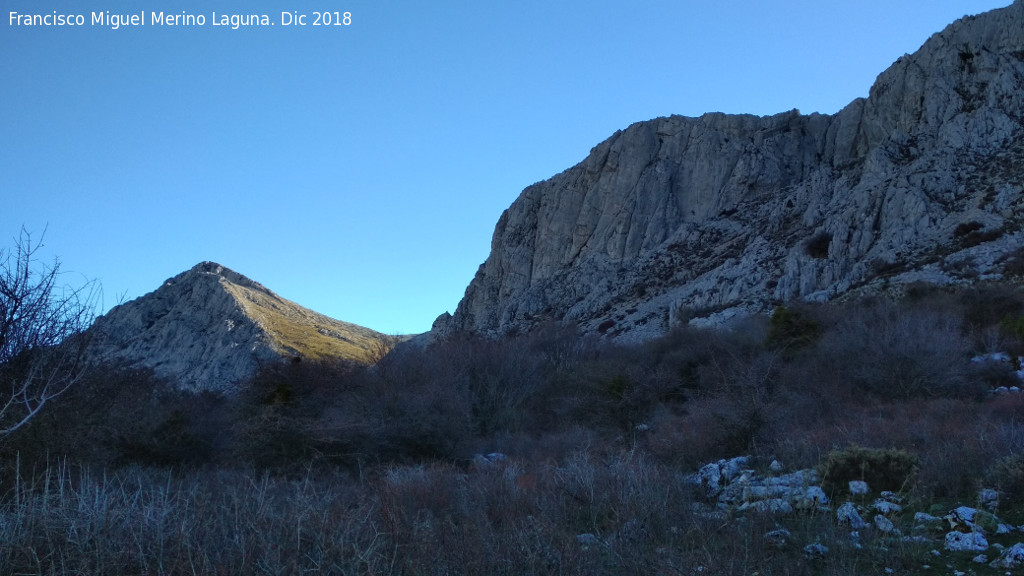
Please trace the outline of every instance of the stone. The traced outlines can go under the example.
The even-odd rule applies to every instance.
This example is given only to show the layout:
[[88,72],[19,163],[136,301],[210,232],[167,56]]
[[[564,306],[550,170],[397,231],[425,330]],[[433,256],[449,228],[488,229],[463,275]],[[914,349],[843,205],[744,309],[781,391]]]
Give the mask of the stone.
[[891,491],[883,491],[880,495],[881,498],[889,502],[897,504],[902,504],[903,499],[895,493]]
[[769,471],[773,474],[781,474],[784,470],[784,466],[777,460],[773,460],[769,466]]
[[986,509],[991,512],[997,508],[999,504],[999,492],[993,489],[981,489],[978,494],[978,501],[981,507]]
[[708,497],[716,497],[721,493],[722,487],[722,476],[720,466],[716,463],[711,463],[702,467],[697,474],[698,484],[703,487]]
[[867,525],[858,512],[855,505],[850,502],[846,502],[837,509],[836,513],[838,525],[847,526],[854,530],[859,530],[863,528]]
[[880,532],[888,534],[891,533],[899,533],[892,521],[880,514],[875,516],[874,521],[874,525]]
[[1005,568],[1007,569],[1024,567],[1024,543],[1017,543],[1002,552],[999,558],[992,562],[991,566],[999,568]]
[[810,486],[798,492],[794,500],[795,507],[799,509],[815,509],[826,505],[830,502],[824,491],[819,486]]
[[902,512],[902,506],[887,500],[878,499],[874,502],[873,506],[879,513],[887,515]]
[[822,558],[828,554],[830,548],[820,543],[814,543],[804,547],[803,551],[805,556],[812,559],[818,558]]
[[972,559],[972,562],[980,564],[984,564],[988,562],[988,558],[987,555],[981,554],[979,554]]
[[1009,6],[957,21],[881,72],[867,93],[833,115],[787,112],[765,117],[711,113],[698,117],[671,116],[635,123],[595,146],[581,163],[527,188],[498,218],[487,257],[478,269],[451,319],[437,329],[446,334],[469,332],[490,335],[527,331],[552,322],[573,322],[583,332],[628,341],[648,340],[685,323],[716,324],[771,309],[777,301],[826,301],[848,293],[869,294],[919,281],[949,285],[1003,272],[1000,257],[1024,244],[1024,233],[1015,230],[1015,218],[1024,208],[1019,166],[1024,158],[1024,78],[1019,69],[1024,49],[1024,2]]
[[785,529],[778,529],[767,533],[764,536],[765,541],[771,546],[775,548],[780,549],[787,547],[792,539],[792,535],[790,531]]
[[941,531],[945,528],[945,524],[944,519],[933,515],[921,512],[914,513],[914,527],[920,530]]
[[965,551],[986,551],[989,547],[989,543],[983,534],[976,532],[960,532],[954,531],[946,534],[945,539],[945,549],[956,552]]
[[737,478],[745,471],[749,469],[750,465],[749,457],[742,456],[726,460],[722,460],[719,464],[721,471],[722,477],[729,481],[731,481]]
[[974,529],[974,518],[978,511],[973,508],[965,506],[961,506],[952,510],[945,518],[952,529],[959,529],[963,528],[970,531]]
[[738,508],[742,511],[751,510],[761,513],[783,515],[792,514],[794,510],[789,501],[779,498],[774,498],[753,502],[745,503]]
[[582,533],[575,536],[577,542],[585,549],[599,545],[600,541],[597,536],[591,533]]
[[864,495],[870,492],[867,482],[860,480],[853,480],[848,482],[849,491],[851,495]]

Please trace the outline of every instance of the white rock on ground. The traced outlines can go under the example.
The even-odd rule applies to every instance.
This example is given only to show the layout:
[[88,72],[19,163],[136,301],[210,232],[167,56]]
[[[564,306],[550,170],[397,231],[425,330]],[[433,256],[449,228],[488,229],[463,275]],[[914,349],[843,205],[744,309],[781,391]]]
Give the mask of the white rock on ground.
[[851,495],[862,495],[866,494],[870,491],[867,482],[860,480],[853,480],[848,482],[849,491]]
[[952,551],[986,551],[989,547],[989,543],[983,534],[976,532],[967,533],[954,531],[946,534],[945,539],[945,549]]
[[880,532],[888,534],[895,533],[899,533],[892,521],[880,514],[875,516],[874,521],[874,525]]
[[859,530],[863,528],[867,525],[858,512],[855,505],[851,502],[846,502],[837,510],[836,515],[838,524],[848,526],[854,530]]
[[998,568],[1018,568],[1024,566],[1024,543],[1018,543],[1010,548],[1005,550],[998,559],[992,562],[991,565]]

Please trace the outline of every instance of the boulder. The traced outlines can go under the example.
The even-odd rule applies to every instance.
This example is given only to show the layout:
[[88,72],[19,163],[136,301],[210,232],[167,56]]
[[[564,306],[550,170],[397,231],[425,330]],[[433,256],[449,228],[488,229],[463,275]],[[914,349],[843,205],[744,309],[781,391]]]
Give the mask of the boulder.
[[866,527],[866,523],[858,512],[855,505],[850,502],[846,502],[836,511],[838,525],[847,526],[854,530],[859,530]]
[[992,562],[991,566],[998,568],[1003,568],[1007,569],[1024,567],[1024,543],[1017,543],[1008,549],[1004,550],[998,559]]
[[858,480],[853,480],[848,482],[849,491],[851,495],[864,495],[869,493],[869,486],[866,481]]
[[880,532],[888,534],[893,533],[900,534],[891,520],[880,514],[877,514],[874,519],[874,525]]
[[946,534],[945,539],[945,549],[958,552],[963,551],[985,551],[989,548],[989,544],[984,535],[978,532],[960,532],[954,531]]

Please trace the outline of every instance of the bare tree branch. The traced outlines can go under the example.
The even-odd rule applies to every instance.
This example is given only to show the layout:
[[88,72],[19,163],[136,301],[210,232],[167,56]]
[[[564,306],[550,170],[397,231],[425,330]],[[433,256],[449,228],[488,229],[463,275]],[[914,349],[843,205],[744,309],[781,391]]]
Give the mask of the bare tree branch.
[[0,439],[24,426],[50,401],[66,391],[83,377],[84,368],[82,356],[86,342],[83,334],[93,321],[99,292],[95,283],[90,281],[77,288],[61,284],[60,262],[56,259],[48,266],[39,260],[38,254],[43,245],[41,241],[34,243],[31,234],[23,228],[15,240],[13,249],[0,249]]

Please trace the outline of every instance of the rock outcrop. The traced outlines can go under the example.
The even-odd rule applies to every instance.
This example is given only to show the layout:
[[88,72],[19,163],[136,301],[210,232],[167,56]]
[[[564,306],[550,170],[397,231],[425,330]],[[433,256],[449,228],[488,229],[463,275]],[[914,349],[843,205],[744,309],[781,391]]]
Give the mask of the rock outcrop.
[[204,262],[168,280],[156,291],[116,307],[96,321],[91,330],[95,343],[88,352],[94,360],[119,361],[134,367],[151,368],[157,376],[171,379],[184,389],[230,391],[235,384],[253,375],[260,365],[289,357],[312,358],[339,358],[362,362],[383,351],[388,337],[363,327],[329,318],[281,298],[257,282],[213,262]]
[[574,321],[584,330],[625,338],[652,337],[694,317],[719,321],[734,314],[766,310],[777,303],[795,299],[826,300],[851,291],[878,289],[884,282],[962,282],[1001,275],[1007,256],[1024,243],[1024,0],[1010,6],[957,21],[929,39],[916,53],[901,57],[875,80],[867,98],[857,99],[835,115],[801,114],[796,110],[769,117],[709,114],[697,118],[673,116],[633,124],[595,147],[584,162],[525,190],[497,222],[489,256],[475,275],[454,315],[436,322],[434,334],[467,331],[491,334],[528,329],[546,321]]

